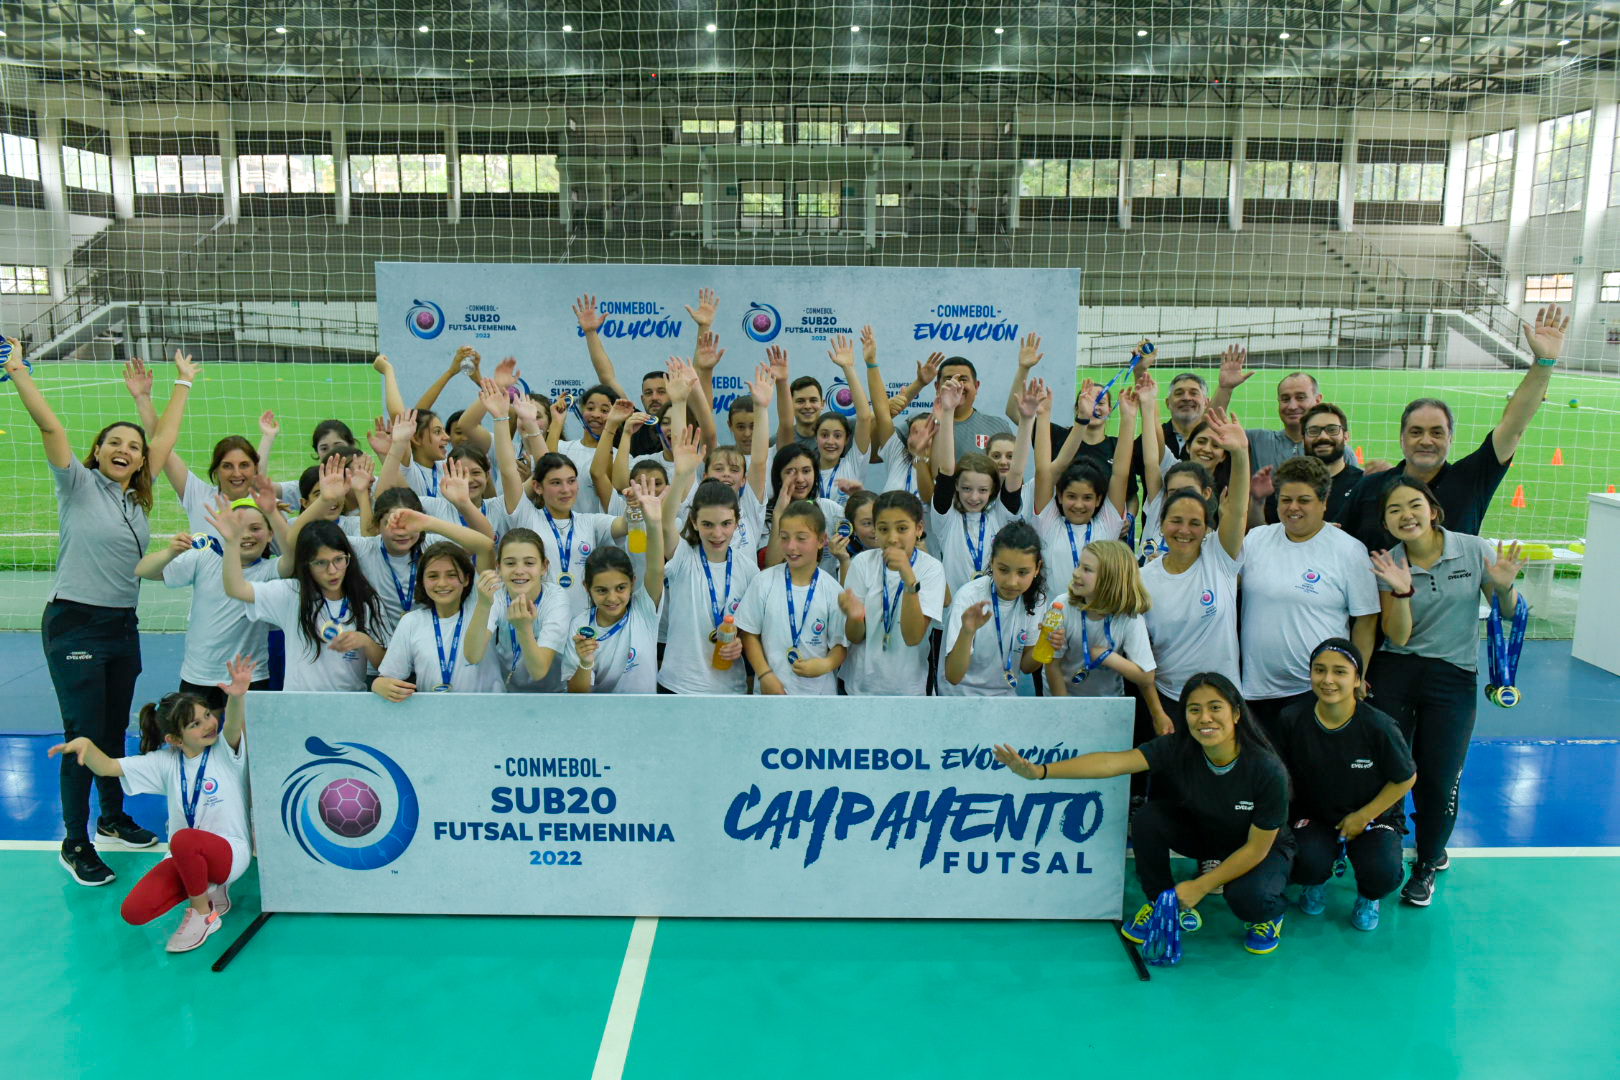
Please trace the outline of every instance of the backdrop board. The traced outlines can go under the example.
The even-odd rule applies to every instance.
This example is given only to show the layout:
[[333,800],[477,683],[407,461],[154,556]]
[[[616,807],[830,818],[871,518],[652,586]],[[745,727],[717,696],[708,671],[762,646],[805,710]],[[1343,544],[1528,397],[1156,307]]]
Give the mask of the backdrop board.
[[[727,352],[716,372],[715,409],[722,413],[745,388],[768,344],[786,347],[794,376],[814,374],[826,389],[829,407],[854,416],[839,370],[827,358],[829,338],[842,333],[857,341],[863,325],[873,325],[882,370],[892,395],[914,379],[917,363],[936,351],[973,360],[981,378],[980,407],[999,416],[1017,364],[1019,338],[1033,331],[1042,337],[1047,358],[1039,370],[1055,389],[1054,416],[1072,416],[1080,270],[1066,269],[693,266],[629,264],[453,264],[376,262],[379,348],[395,362],[408,405],[444,370],[458,346],[469,343],[481,352],[487,374],[503,356],[515,356],[532,391],[575,395],[596,381],[571,304],[581,294],[593,294],[608,320],[600,331],[622,385],[635,397],[643,373],[662,368],[671,355],[692,358],[697,333],[683,306],[696,306],[699,288],[715,288],[721,302],[713,328]],[[444,414],[467,405],[475,393],[469,380],[457,379],[442,398]],[[932,406],[931,389],[912,403],[911,414]],[[574,418],[567,435],[578,437],[579,421]]]
[[397,706],[370,694],[253,693],[248,698],[250,763],[264,911],[664,916],[1117,919],[1122,907],[1128,780],[1028,782],[993,762],[991,744],[1008,741],[1039,761],[1129,747],[1133,713],[1129,699],[1013,699],[987,707],[975,699],[568,696],[420,694]]

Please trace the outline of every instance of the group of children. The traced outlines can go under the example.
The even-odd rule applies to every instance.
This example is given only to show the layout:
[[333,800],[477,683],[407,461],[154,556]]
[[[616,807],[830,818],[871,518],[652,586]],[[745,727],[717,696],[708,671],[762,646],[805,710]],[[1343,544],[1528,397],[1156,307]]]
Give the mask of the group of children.
[[[185,899],[189,911],[170,948],[195,948],[213,930],[243,859],[229,801],[239,785],[243,692],[271,687],[267,657],[284,651],[283,690],[371,691],[393,703],[431,692],[1136,696],[1140,749],[1032,767],[1008,749],[1001,759],[1022,776],[1163,775],[1134,824],[1139,869],[1150,898],[1170,886],[1168,850],[1199,854],[1204,872],[1175,888],[1195,922],[1197,900],[1224,887],[1259,953],[1275,947],[1289,869],[1314,900],[1342,841],[1362,887],[1354,924],[1376,926],[1378,900],[1400,883],[1401,799],[1413,784],[1412,749],[1420,708],[1361,701],[1379,627],[1387,651],[1458,657],[1477,640],[1477,626],[1415,594],[1413,575],[1460,557],[1472,592],[1511,601],[1517,556],[1441,528],[1437,500],[1420,480],[1396,475],[1383,499],[1393,552],[1376,558],[1324,521],[1327,473],[1312,457],[1290,458],[1273,476],[1281,521],[1250,530],[1249,438],[1234,417],[1210,407],[1178,457],[1165,449],[1153,371],[1143,362],[1119,396],[1085,381],[1071,430],[1054,451],[1051,389],[1025,377],[1041,342],[1026,337],[1006,424],[973,408],[979,384],[970,360],[933,354],[901,395],[888,395],[870,327],[856,343],[835,337],[828,355],[849,387],[854,419],[826,409],[818,380],[791,376],[787,352],[772,346],[726,417],[734,443],[721,443],[711,402],[721,350],[712,329],[717,300],[705,289],[696,308],[697,352],[644,375],[639,408],[628,400],[596,331],[602,321],[590,296],[574,305],[599,382],[574,399],[527,394],[510,358],[485,377],[478,354],[464,347],[410,410],[385,357],[376,358],[388,409],[359,440],[342,420],[323,421],[310,436],[315,460],[295,483],[274,483],[262,468],[279,428],[266,412],[258,446],[235,434],[219,440],[203,478],[172,453],[196,363],[177,352],[175,394],[161,420],[151,404],[152,373],[136,360],[124,372],[144,424],[110,424],[82,464],[22,364],[6,364],[43,437],[62,498],[62,560],[45,627],[48,660],[73,643],[79,622],[129,644],[138,577],[194,590],[179,693],[143,711],[143,749],[164,750],[163,764],[122,756],[132,677],[93,695],[51,663],[64,715],[64,866],[85,885],[113,879],[87,839],[88,770],[131,791],[168,791],[174,839],[212,819],[230,844],[171,845],[173,868],[124,906],[133,922]],[[1426,905],[1453,821],[1460,753],[1452,774],[1419,795],[1420,861],[1428,883],[1405,898]],[[162,471],[187,510],[190,528],[147,554],[152,477]],[[104,785],[98,839],[151,844]],[[463,373],[478,386],[472,406],[443,418],[432,410],[440,391]],[[1352,745],[1376,766],[1345,782],[1320,782]],[[191,764],[224,779],[199,812],[185,789]],[[934,404],[900,430],[893,421],[930,385]],[[1111,413],[1120,421],[1110,460],[1095,450]],[[1354,740],[1320,736],[1356,724]]]

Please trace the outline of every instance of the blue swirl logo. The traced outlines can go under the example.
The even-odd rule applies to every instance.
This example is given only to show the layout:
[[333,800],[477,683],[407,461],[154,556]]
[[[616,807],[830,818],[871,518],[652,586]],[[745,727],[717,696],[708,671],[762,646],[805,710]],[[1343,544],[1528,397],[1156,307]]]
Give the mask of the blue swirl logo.
[[[417,796],[407,776],[391,758],[372,747],[357,743],[340,743],[334,747],[313,736],[307,739],[304,746],[314,759],[293,770],[282,783],[281,816],[284,829],[314,861],[352,870],[378,869],[402,856],[414,837],[420,819]],[[372,835],[391,814],[393,823],[382,836],[360,845],[352,842]],[[393,807],[378,788],[391,788]]]
[[829,410],[849,419],[854,419],[855,411],[854,398],[850,387],[844,378],[840,377],[832,381],[827,390],[825,396],[825,405]]
[[1306,569],[1302,575],[1302,580],[1309,584],[1317,584],[1321,579],[1321,574],[1313,569]]
[[1211,590],[1206,589],[1201,592],[1200,599],[1201,604],[1206,607],[1213,605],[1215,598]]
[[781,331],[781,318],[778,311],[772,305],[750,302],[749,309],[744,313],[742,324],[745,334],[754,341],[760,343],[767,343],[775,339]]
[[432,301],[413,300],[413,306],[407,311],[407,326],[412,334],[422,340],[432,340],[439,336],[444,329],[445,321],[442,309]]

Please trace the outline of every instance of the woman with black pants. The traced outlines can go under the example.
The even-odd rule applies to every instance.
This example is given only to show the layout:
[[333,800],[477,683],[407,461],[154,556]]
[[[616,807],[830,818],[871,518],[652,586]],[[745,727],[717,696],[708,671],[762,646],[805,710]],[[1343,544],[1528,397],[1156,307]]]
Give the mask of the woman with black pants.
[[[148,546],[153,476],[162,469],[175,445],[190,387],[199,367],[188,357],[177,357],[178,376],[169,404],[149,445],[146,432],[136,423],[116,422],[102,429],[83,462],[74,457],[66,430],[32,380],[15,341],[9,341],[12,350],[3,367],[41,435],[55,485],[59,522],[57,573],[41,624],[44,650],[62,716],[66,740],[84,736],[110,757],[125,756],[124,737],[141,662],[136,613],[139,585],[134,569]],[[96,887],[115,879],[88,840],[89,794],[94,781],[100,801],[97,841],[149,848],[157,838],[124,814],[122,792],[117,778],[97,778],[68,754],[61,763],[60,786],[65,832],[60,861],[79,884]]]
[[1428,485],[1406,474],[1387,480],[1379,501],[1382,526],[1398,543],[1387,552],[1374,552],[1372,559],[1381,592],[1383,641],[1369,666],[1374,703],[1397,721],[1411,748],[1418,774],[1413,793],[1416,858],[1400,898],[1410,905],[1427,906],[1432,902],[1436,872],[1449,868],[1446,846],[1455,824],[1460,780],[1475,722],[1477,701],[1478,605],[1481,597],[1496,599],[1508,619],[1518,603],[1514,583],[1520,567],[1518,544],[1506,553],[1479,537],[1443,529],[1444,512]]

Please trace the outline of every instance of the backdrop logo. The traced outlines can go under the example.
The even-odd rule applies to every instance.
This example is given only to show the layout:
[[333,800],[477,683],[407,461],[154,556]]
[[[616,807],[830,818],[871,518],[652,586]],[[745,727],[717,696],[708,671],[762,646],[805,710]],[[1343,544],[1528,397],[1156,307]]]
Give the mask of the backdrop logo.
[[839,377],[832,382],[828,388],[825,398],[827,409],[852,420],[855,416],[855,410],[853,394],[845,378]]
[[781,332],[781,318],[778,311],[771,305],[751,301],[748,311],[744,313],[742,326],[748,337],[759,343],[769,343]]
[[407,326],[412,334],[422,340],[432,340],[439,336],[445,327],[445,321],[442,309],[432,301],[413,300],[413,306],[407,311]]
[[[388,865],[405,852],[416,832],[419,816],[418,798],[407,776],[391,758],[372,747],[357,743],[341,743],[334,747],[313,736],[307,739],[304,747],[315,758],[290,772],[282,784],[281,815],[284,829],[314,861],[353,870],[375,869]],[[371,835],[391,813],[393,823],[384,835],[364,844],[342,843],[333,838],[354,841]],[[378,792],[378,787],[388,787],[387,795]],[[355,773],[370,775],[372,783]],[[357,750],[364,758],[349,754]],[[367,763],[367,758],[382,770]]]

